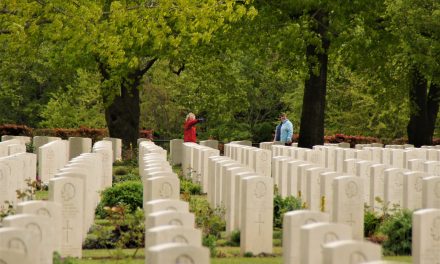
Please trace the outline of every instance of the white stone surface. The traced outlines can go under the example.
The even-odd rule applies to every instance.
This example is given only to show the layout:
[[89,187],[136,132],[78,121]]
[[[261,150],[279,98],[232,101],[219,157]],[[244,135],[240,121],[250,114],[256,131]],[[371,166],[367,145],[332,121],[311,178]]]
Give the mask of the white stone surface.
[[412,259],[414,264],[435,264],[440,263],[440,209],[434,209],[425,209],[414,212],[413,216],[412,225]]
[[351,225],[352,229],[353,238],[357,240],[363,240],[364,222],[363,182],[359,177],[353,176],[340,176],[333,179],[333,186],[334,194],[333,192],[332,221],[335,222]]
[[242,255],[247,252],[251,252],[255,255],[262,253],[272,253],[273,217],[273,182],[272,178],[264,176],[251,176],[243,179],[242,188],[242,205],[241,210],[243,211],[240,229],[240,251]]
[[285,213],[283,219],[283,230],[282,243],[283,247],[282,256],[284,264],[295,264],[300,263],[300,252],[301,242],[300,229],[302,225],[321,222],[329,222],[329,215],[325,213],[315,211],[305,210],[298,210]]

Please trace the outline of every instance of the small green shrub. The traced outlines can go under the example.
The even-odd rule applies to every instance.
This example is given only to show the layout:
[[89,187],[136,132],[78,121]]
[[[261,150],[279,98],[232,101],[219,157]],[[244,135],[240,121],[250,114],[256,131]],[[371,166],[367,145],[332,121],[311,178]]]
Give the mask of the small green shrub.
[[216,237],[217,239],[221,237],[221,232],[225,230],[226,224],[224,218],[225,212],[225,208],[219,207],[212,209],[209,204],[207,200],[203,197],[197,196],[190,196],[189,201],[190,211],[195,214],[195,218],[196,226],[201,229],[205,236],[212,235]]
[[364,213],[364,237],[370,237],[375,234],[376,234],[384,218],[378,215],[378,213],[368,209],[366,209]]
[[185,179],[181,177],[180,180],[180,193],[187,193],[193,195],[200,195],[201,193],[201,188],[200,184],[194,183],[191,180]]
[[385,239],[382,246],[384,251],[384,255],[411,255],[412,231],[412,212],[408,210],[398,210],[395,214],[391,215],[385,219],[383,223],[380,227],[378,232],[384,235]]
[[134,212],[138,208],[143,208],[143,187],[141,182],[137,181],[124,181],[126,182],[119,183],[111,187],[104,190],[101,194],[101,201],[98,206],[96,212],[101,218],[105,218],[107,215],[104,209],[106,207],[112,207],[123,204],[127,206],[129,212]]
[[70,257],[65,258],[61,256],[58,252],[55,252],[53,255],[53,264],[75,264],[76,262],[74,258]]
[[114,175],[125,175],[129,173],[129,169],[127,167],[121,166],[117,166],[119,167],[115,167],[114,170]]
[[127,173],[129,174],[119,175],[115,175],[113,180],[113,184],[119,183],[127,181],[141,181],[141,180],[140,176],[132,173]]
[[245,252],[243,256],[247,258],[252,258],[254,256],[252,252]]
[[215,257],[217,252],[216,247],[216,242],[217,238],[215,236],[211,235],[205,235],[207,236],[203,236],[202,242],[203,246],[204,246],[209,248],[211,257]]
[[284,213],[295,210],[297,210],[301,209],[301,199],[291,196],[289,196],[283,199],[278,193],[274,197],[274,207],[273,224],[274,228],[282,228],[282,222]]
[[232,231],[227,244],[230,246],[236,247],[240,246],[240,232],[239,230],[236,230]]

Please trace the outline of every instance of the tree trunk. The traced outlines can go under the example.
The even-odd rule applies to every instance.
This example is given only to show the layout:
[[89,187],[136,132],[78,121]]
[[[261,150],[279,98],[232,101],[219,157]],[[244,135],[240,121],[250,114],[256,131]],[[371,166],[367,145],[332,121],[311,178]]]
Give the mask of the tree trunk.
[[[414,68],[412,71],[412,78],[409,91],[410,113],[410,119],[407,127],[407,131],[409,144],[413,144],[415,147],[419,147],[423,145],[432,145],[432,134],[429,136],[428,102],[427,94],[428,86],[428,81],[422,76],[418,70]],[[438,104],[437,109],[438,111]]]
[[430,141],[432,145],[432,138],[434,134],[435,127],[438,113],[439,109],[440,91],[440,84],[434,84],[432,82],[429,90],[427,107],[428,123],[428,130],[427,132],[430,137]]
[[105,108],[105,115],[106,121],[109,131],[110,137],[121,138],[123,145],[128,147],[131,143],[133,147],[137,147],[137,140],[139,137],[140,102],[138,86],[140,81],[136,78],[133,83],[123,81],[121,85],[121,91],[120,95],[115,96],[113,101]]
[[308,63],[309,78],[305,82],[301,121],[298,145],[300,147],[311,148],[315,145],[322,145],[324,142],[324,116],[327,78],[328,56],[328,50],[330,43],[327,34],[329,24],[327,12],[317,11],[315,13],[316,26],[315,31],[321,38],[322,51],[320,51],[321,47],[311,44],[307,45],[306,55]]

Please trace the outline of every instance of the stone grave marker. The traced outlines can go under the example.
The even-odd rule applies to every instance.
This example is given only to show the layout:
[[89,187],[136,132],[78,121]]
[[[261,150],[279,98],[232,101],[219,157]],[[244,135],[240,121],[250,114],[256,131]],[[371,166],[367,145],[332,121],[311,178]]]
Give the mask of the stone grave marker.
[[60,254],[64,257],[68,256],[81,258],[82,254],[83,231],[84,217],[83,218],[84,210],[84,187],[83,180],[78,178],[66,177],[58,177],[50,180],[49,185],[49,200],[61,204],[61,222],[62,229],[61,238],[62,236]]
[[323,264],[359,264],[372,261],[379,260],[381,259],[381,246],[377,244],[371,242],[350,240],[341,240],[328,243],[323,245]]
[[285,213],[283,219],[283,232],[282,239],[283,251],[282,256],[284,264],[295,264],[300,263],[300,255],[301,239],[300,230],[303,225],[321,222],[329,222],[329,216],[328,214],[316,211],[304,210],[298,210]]
[[440,263],[440,209],[431,209],[427,209],[419,210],[413,213],[412,226],[412,259],[414,264],[435,264]]
[[242,189],[242,205],[241,210],[243,210],[241,226],[240,227],[240,251],[242,255],[246,252],[251,252],[256,255],[262,253],[272,253],[273,218],[273,182],[272,178],[264,176],[251,176],[249,177],[243,178]]
[[333,191],[332,222],[347,224],[352,227],[353,238],[357,240],[363,240],[364,231],[364,221],[363,182],[359,177],[353,176],[340,176],[333,179]]
[[322,250],[322,246],[327,243],[335,241],[344,240],[348,240],[352,239],[351,231],[352,231],[351,227],[347,225],[343,224],[333,223],[327,223],[320,222],[303,225],[300,229],[300,264],[314,264],[323,262]]

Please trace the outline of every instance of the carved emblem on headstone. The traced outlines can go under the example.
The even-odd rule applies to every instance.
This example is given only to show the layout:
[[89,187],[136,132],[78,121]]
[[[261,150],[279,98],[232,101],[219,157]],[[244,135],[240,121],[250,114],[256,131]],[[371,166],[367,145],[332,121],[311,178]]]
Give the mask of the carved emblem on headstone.
[[8,243],[8,247],[9,249],[13,249],[20,252],[24,253],[26,256],[28,253],[28,251],[25,242],[18,238],[12,238]]
[[350,254],[350,258],[349,262],[350,264],[354,264],[363,263],[367,261],[367,257],[361,252],[360,252],[357,251]]
[[37,215],[41,215],[51,217],[51,215],[49,211],[50,210],[48,210],[45,208],[39,208],[36,212]]
[[186,255],[182,255],[178,257],[177,256],[175,264],[195,264],[194,260],[190,257]]
[[169,221],[169,225],[182,226],[183,226],[183,223],[178,219],[173,219]]
[[168,198],[172,196],[173,190],[171,184],[167,182],[163,182],[165,183],[162,183],[161,188],[159,192],[159,196],[162,198]]
[[172,240],[173,242],[178,243],[183,243],[188,244],[188,240],[183,236],[182,235],[179,235],[175,236]]
[[434,241],[440,241],[440,217],[436,217],[433,221],[433,223],[431,229],[431,235]]
[[254,192],[255,197],[259,199],[265,196],[267,192],[267,188],[265,183],[261,181],[260,181],[256,183],[256,186]]
[[421,192],[423,187],[423,182],[422,177],[417,176],[415,180],[414,186],[416,191],[419,192]]
[[355,181],[350,181],[346,184],[345,189],[345,193],[348,198],[352,198],[357,196],[358,192],[358,187]]
[[42,235],[42,231],[39,225],[35,223],[30,223],[26,225],[26,229],[31,230],[35,233],[37,234],[38,241],[41,242],[43,237]]
[[339,236],[335,233],[333,232],[329,232],[324,235],[324,242],[323,244],[339,240]]
[[75,197],[75,193],[76,191],[74,185],[70,183],[65,183],[62,189],[61,194],[63,201],[69,201],[73,198]]

